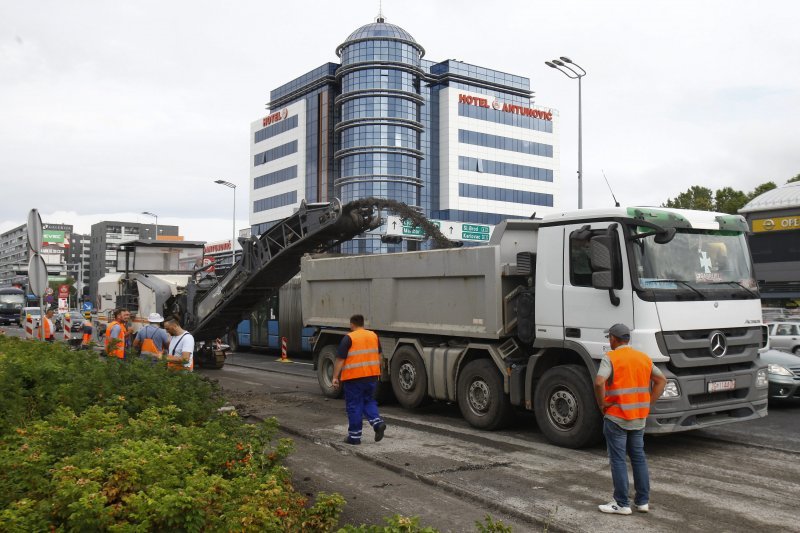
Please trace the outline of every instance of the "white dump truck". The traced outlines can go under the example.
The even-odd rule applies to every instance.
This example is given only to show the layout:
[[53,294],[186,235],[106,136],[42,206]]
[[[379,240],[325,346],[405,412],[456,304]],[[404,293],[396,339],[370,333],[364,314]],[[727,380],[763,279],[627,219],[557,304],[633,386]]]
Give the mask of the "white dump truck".
[[390,387],[400,404],[411,409],[431,400],[457,402],[464,417],[473,426],[486,429],[502,428],[517,408],[532,410],[543,434],[552,442],[565,447],[583,447],[600,439],[602,418],[594,399],[592,381],[600,361],[609,346],[603,330],[615,323],[625,323],[632,329],[632,345],[648,354],[669,379],[663,396],[653,403],[647,423],[648,433],[669,433],[758,418],[767,415],[767,372],[758,351],[767,344],[767,334],[761,319],[761,306],[746,237],[748,227],[742,217],[717,213],[641,207],[586,210],[549,216],[539,220],[507,220],[496,227],[488,246],[376,255],[335,257],[307,256],[301,260],[302,312],[306,324],[319,328],[314,345],[314,360],[321,389],[327,396],[337,395],[330,382],[336,349],[354,313],[364,314],[368,327],[379,334],[383,353],[382,386]]

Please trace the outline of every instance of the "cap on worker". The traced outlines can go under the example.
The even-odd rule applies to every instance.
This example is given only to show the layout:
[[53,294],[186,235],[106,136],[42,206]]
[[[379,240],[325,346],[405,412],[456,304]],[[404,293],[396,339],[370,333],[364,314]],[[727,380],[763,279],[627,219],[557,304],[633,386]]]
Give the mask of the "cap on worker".
[[608,329],[603,332],[622,340],[626,341],[630,340],[630,330],[626,324],[618,323],[613,325]]
[[148,318],[148,322],[153,323],[160,323],[164,321],[163,317],[158,313],[150,313]]

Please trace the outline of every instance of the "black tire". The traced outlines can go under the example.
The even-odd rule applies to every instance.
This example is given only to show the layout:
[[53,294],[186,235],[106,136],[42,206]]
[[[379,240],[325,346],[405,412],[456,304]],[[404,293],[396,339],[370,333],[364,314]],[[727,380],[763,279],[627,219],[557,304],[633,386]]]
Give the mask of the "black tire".
[[427,399],[427,376],[425,367],[421,358],[415,349],[409,346],[403,346],[394,353],[391,362],[391,383],[394,394],[401,406],[408,408],[416,408],[425,404]]
[[334,345],[327,345],[321,349],[318,357],[317,368],[317,376],[319,385],[323,395],[329,398],[339,398],[342,394],[342,388],[333,388],[332,384],[333,370],[333,366],[337,357],[337,347]]
[[474,427],[486,430],[494,430],[502,428],[510,422],[513,412],[508,396],[504,393],[503,378],[494,362],[488,359],[479,359],[470,362],[462,369],[458,377],[457,390],[458,405],[465,420]]
[[792,353],[795,355],[796,355],[800,356],[800,346],[796,346],[792,349]]
[[383,405],[391,402],[395,399],[391,384],[390,382],[378,381],[374,397],[379,405]]
[[581,448],[593,445],[599,442],[602,436],[602,417],[595,400],[593,386],[589,373],[586,368],[578,365],[565,365],[552,368],[544,373],[534,392],[534,411],[539,428],[548,440],[557,445],[569,448]]

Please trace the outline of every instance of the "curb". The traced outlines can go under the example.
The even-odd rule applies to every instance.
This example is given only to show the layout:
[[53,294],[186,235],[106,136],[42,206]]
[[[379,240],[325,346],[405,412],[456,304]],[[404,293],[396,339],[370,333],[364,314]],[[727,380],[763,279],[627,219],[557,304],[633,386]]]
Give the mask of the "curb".
[[[551,531],[561,533],[575,533],[583,530],[571,528],[553,521],[550,517],[525,513],[517,509],[458,487],[448,482],[435,479],[428,475],[416,473],[395,464],[334,442],[316,438],[297,429],[284,424],[276,417],[279,429],[289,434],[317,444],[326,445],[338,451],[348,453],[395,473],[440,489],[461,498],[473,501],[493,510],[527,523],[540,527],[545,531]],[[248,415],[248,419],[263,422],[265,418],[255,415]]]

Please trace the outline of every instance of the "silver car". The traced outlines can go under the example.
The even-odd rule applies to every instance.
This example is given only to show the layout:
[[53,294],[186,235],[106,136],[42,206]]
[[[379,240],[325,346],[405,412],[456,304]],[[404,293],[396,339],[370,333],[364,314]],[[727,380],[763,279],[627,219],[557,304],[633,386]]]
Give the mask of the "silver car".
[[794,353],[800,356],[800,322],[790,321],[783,321],[768,324],[770,347],[776,349]]
[[768,365],[769,396],[769,400],[790,401],[800,402],[800,356],[777,350],[772,349],[762,352],[760,355],[761,360]]

